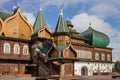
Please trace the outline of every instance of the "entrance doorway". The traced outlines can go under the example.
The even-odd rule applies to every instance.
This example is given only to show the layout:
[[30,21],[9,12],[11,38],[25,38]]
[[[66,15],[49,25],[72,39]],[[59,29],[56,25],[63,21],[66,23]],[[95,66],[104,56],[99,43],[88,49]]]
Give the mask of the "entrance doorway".
[[81,75],[88,75],[88,70],[86,66],[85,66],[81,68]]

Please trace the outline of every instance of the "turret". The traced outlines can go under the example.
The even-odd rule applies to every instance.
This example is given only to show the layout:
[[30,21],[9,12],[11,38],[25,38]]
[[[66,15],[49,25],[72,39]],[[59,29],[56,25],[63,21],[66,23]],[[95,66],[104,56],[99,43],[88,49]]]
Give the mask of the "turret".
[[55,42],[57,45],[67,45],[65,44],[69,43],[69,31],[65,20],[63,15],[62,10],[61,10],[58,20],[55,30],[54,35],[53,33]]
[[50,39],[51,38],[51,34],[49,30],[48,31],[48,27],[44,18],[44,16],[41,8],[40,11],[39,11],[36,19],[33,27],[34,32],[32,36],[32,38],[37,38],[35,37],[44,38]]
[[72,22],[70,20],[66,20],[67,26],[69,30],[72,30],[73,28]]

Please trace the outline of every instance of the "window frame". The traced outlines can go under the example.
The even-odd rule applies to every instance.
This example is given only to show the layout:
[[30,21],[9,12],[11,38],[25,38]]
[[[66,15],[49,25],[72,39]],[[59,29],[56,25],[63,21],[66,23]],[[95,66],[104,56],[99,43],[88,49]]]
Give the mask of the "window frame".
[[111,58],[110,54],[107,54],[107,61],[110,61],[111,59]]
[[29,49],[28,45],[24,45],[23,48],[23,55],[29,55]]
[[99,60],[100,58],[99,57],[99,53],[97,51],[95,54],[95,60]]
[[9,43],[4,43],[3,50],[4,48],[3,53],[6,54],[10,54],[11,51],[10,50],[11,48]]
[[101,60],[105,60],[105,54],[103,52],[101,55]]
[[14,44],[14,54],[20,54],[20,45],[18,44]]

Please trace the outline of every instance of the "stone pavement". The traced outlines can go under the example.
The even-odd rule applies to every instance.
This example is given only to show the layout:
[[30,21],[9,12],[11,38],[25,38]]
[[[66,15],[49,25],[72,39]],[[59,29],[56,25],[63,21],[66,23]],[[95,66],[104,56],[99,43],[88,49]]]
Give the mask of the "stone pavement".
[[88,76],[76,77],[73,78],[67,77],[59,79],[60,80],[120,80],[120,78],[119,77],[115,79],[111,77],[113,76],[110,75],[98,75],[94,76]]
[[54,79],[43,79],[35,77],[0,77],[0,80],[120,80],[120,78],[115,78],[117,79],[112,78],[112,76],[108,75],[102,76],[96,75],[98,76],[85,76],[79,77],[81,76],[71,77],[58,78]]
[[115,79],[111,77],[113,76],[108,75],[104,75],[100,76],[98,75],[96,76],[86,76],[82,79],[85,80],[120,80],[120,78],[119,77]]

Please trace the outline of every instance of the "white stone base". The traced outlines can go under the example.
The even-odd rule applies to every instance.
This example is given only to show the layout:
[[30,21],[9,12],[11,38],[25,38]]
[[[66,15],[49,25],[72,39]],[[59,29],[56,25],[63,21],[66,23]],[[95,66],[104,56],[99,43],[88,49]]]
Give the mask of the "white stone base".
[[[88,69],[85,69],[87,70],[86,75],[91,76],[94,74],[92,73],[99,73],[97,72],[106,73],[112,72],[112,63],[108,63],[98,62],[86,62],[76,61],[74,64],[74,74],[76,75],[80,75],[80,76],[84,73],[82,73],[84,70],[83,69],[84,67]],[[81,71],[82,69],[82,72]]]

